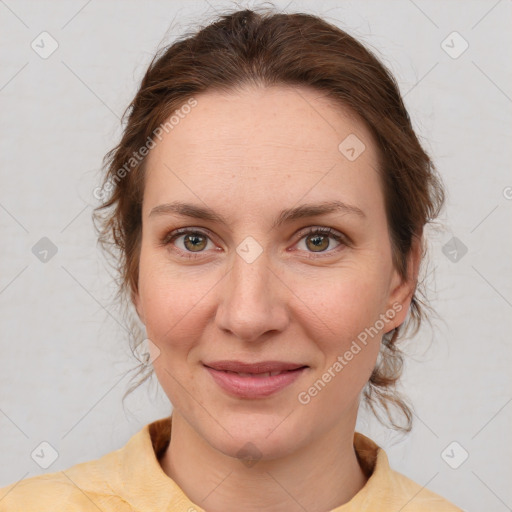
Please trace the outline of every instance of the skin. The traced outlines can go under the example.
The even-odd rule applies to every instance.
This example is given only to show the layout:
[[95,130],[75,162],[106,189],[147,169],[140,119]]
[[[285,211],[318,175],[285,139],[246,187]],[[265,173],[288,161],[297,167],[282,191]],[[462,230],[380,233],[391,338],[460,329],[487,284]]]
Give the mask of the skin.
[[[382,335],[404,322],[416,282],[419,248],[410,253],[408,279],[401,279],[393,264],[375,141],[362,121],[315,90],[281,86],[269,88],[247,87],[232,93],[207,92],[195,97],[199,104],[152,148],[147,160],[138,292],[132,298],[150,339],[160,351],[153,363],[158,380],[173,405],[171,442],[159,464],[194,503],[210,512],[237,510],[258,511],[327,511],[347,502],[367,483],[352,446],[360,394],[375,364]],[[221,390],[201,363],[224,359],[249,361],[282,360],[310,366],[293,384],[266,398],[252,399],[231,397]],[[393,308],[393,303],[403,308],[306,406],[296,398],[325,373],[365,328],[373,326],[380,315]],[[362,210],[365,215],[337,212],[293,221],[273,229],[272,224],[283,208],[338,199]],[[227,219],[228,224],[170,214],[149,216],[153,207],[177,200],[210,207]],[[349,134],[355,134],[367,147],[355,161],[349,161],[337,148]],[[193,245],[183,234],[166,245],[160,243],[166,234],[184,226],[201,230],[206,235]],[[255,239],[263,251],[251,264],[235,252],[248,235]],[[329,237],[320,239],[320,249],[313,242],[316,236],[302,232],[315,227],[329,227],[347,237],[346,244]],[[239,459],[236,453],[250,441],[261,456],[250,468]]]

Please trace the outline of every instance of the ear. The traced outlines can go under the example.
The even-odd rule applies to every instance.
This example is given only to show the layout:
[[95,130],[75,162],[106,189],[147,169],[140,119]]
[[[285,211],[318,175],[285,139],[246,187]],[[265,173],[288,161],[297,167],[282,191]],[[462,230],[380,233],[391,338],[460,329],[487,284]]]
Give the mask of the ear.
[[407,270],[405,278],[400,275],[398,270],[394,269],[394,273],[390,287],[391,291],[388,304],[388,310],[393,310],[396,312],[388,332],[402,324],[407,316],[413,296],[417,286],[419,270],[423,254],[423,239],[421,231],[419,234],[413,236],[411,248],[407,257]]
[[142,323],[145,325],[145,319],[144,310],[141,303],[140,296],[138,292],[132,291],[131,294],[131,298],[132,302],[134,305],[138,316]]

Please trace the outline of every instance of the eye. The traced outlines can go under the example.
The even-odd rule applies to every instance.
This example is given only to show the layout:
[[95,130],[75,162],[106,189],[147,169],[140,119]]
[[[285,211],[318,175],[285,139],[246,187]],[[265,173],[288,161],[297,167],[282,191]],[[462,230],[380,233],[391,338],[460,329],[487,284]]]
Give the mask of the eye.
[[[160,243],[164,246],[173,245],[181,256],[191,259],[199,257],[206,251],[215,247],[208,234],[200,230],[191,228],[181,228],[166,234],[162,239]],[[335,252],[344,246],[348,245],[346,238],[342,234],[335,231],[331,228],[323,227],[315,227],[304,230],[299,234],[300,238],[298,246],[302,243],[305,251],[310,254],[325,253],[329,255]],[[332,250],[328,250],[332,244],[333,239],[337,245]]]
[[161,244],[165,246],[172,244],[179,250],[177,251],[186,258],[194,258],[200,256],[200,254],[211,247],[208,247],[208,242],[213,245],[208,234],[198,230],[186,228],[176,230],[165,235],[161,241]]
[[[316,227],[314,228],[310,228],[305,232],[300,232],[301,238],[299,241],[298,246],[302,245],[307,252],[318,253],[326,253],[331,254],[336,251],[339,247],[347,244],[343,235],[335,231],[331,228],[323,227]],[[331,240],[335,241],[336,245],[333,250],[328,250],[332,245]]]

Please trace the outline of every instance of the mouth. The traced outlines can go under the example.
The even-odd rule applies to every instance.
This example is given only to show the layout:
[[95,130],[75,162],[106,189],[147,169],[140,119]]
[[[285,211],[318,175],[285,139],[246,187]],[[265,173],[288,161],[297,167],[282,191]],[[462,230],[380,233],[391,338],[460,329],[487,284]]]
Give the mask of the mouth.
[[[274,394],[282,390],[290,385],[298,379],[309,367],[305,365],[300,365],[291,363],[269,362],[252,364],[252,371],[248,371],[248,364],[236,362],[223,362],[218,364],[213,363],[214,366],[204,364],[205,368],[212,377],[214,382],[225,392],[230,395],[240,398],[264,398]],[[241,368],[245,371],[236,371]]]
[[221,360],[206,363],[202,363],[206,366],[213,369],[221,371],[226,371],[241,374],[252,374],[275,373],[298,369],[307,366],[306,364],[292,362],[273,360],[262,361],[253,363],[236,360]]
[[296,371],[302,369],[300,367],[299,369],[279,371],[259,373],[236,372],[224,370],[217,370],[219,371],[223,371],[226,373],[231,374],[235,374],[241,377],[254,377],[258,378],[267,377],[272,377],[274,376],[283,374],[287,372],[291,372]]

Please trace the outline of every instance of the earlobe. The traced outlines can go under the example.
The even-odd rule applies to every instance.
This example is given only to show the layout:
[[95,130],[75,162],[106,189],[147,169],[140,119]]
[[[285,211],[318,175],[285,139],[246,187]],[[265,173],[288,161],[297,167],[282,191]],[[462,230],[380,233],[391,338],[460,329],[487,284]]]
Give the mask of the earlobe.
[[420,266],[423,254],[423,239],[421,234],[413,237],[410,251],[407,257],[407,273],[405,278],[400,275],[395,269],[395,276],[396,280],[390,296],[390,300],[389,307],[397,312],[393,322],[393,328],[400,326],[404,321],[409,310],[412,299],[416,290]]

